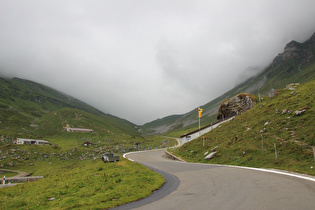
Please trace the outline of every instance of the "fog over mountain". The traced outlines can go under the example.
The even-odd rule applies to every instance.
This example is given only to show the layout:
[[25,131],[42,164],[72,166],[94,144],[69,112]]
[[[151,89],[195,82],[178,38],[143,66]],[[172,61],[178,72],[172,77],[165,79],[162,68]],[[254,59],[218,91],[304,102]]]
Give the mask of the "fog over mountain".
[[0,0],[0,77],[19,77],[32,80],[52,87],[84,101],[106,113],[113,114],[137,124],[142,124],[172,114],[181,114],[208,102],[261,70],[270,63],[275,56],[282,51],[286,44],[292,40],[303,42],[315,32],[315,0],[239,0],[206,1],[200,0],[149,1],[139,0],[128,1],[118,0],[92,0],[88,1],[80,0],[26,0]]

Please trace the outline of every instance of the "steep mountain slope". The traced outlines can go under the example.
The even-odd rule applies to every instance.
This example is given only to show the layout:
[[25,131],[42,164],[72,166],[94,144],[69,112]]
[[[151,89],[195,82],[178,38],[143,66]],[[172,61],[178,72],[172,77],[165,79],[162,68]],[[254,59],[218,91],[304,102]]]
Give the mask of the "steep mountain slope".
[[[315,32],[311,38],[303,43],[299,43],[295,41],[292,41],[285,46],[284,52],[275,57],[271,64],[263,70],[257,75],[240,84],[217,98],[202,106],[203,110],[203,116],[201,119],[201,124],[205,125],[216,120],[216,115],[221,102],[238,94],[244,92],[255,94],[267,95],[271,88],[278,89],[283,88],[288,84],[295,82],[304,83],[313,80],[315,77]],[[198,121],[197,108],[185,114],[177,116],[173,121],[170,121],[168,117],[158,120],[160,122],[153,121],[142,126],[143,132],[152,133],[161,133],[179,130],[189,130],[198,127]]]
[[[202,138],[196,139],[184,145],[176,150],[176,154],[188,161],[198,162],[249,166],[253,167],[274,168],[282,169],[315,175],[313,149],[315,145],[315,134],[314,132],[315,124],[314,120],[315,116],[315,78],[313,81],[293,87],[278,90],[274,97],[265,99],[261,102],[256,104],[253,108],[243,114],[224,124],[204,135],[205,141],[203,142]],[[217,152],[211,160],[204,157],[212,151]]]
[[[24,136],[27,135],[43,136],[54,133],[63,129],[66,124],[76,127],[90,127],[97,130],[97,128],[102,126],[113,132],[117,132],[126,133],[134,135],[139,135],[135,125],[123,119],[107,114],[105,114],[83,102],[62,93],[58,91],[40,84],[30,81],[17,78],[9,79],[0,78],[0,134]],[[93,127],[93,123],[83,125],[83,120],[77,120],[84,117],[94,119],[86,122],[98,122],[98,124]],[[63,117],[58,120],[60,121],[53,120],[58,114]],[[43,129],[48,124],[52,126],[48,129]],[[71,114],[67,119],[65,113]],[[71,119],[78,119],[71,122],[70,124]],[[56,123],[53,125],[53,121]]]

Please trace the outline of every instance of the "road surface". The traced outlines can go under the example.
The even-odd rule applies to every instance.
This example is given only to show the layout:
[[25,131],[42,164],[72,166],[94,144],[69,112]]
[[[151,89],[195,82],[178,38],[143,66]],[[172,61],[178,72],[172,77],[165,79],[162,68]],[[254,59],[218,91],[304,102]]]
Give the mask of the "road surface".
[[151,196],[142,200],[115,208],[120,210],[127,209],[148,209],[152,210],[197,209],[252,209],[310,209],[315,210],[315,181],[302,179],[290,176],[258,171],[247,169],[214,165],[198,164],[175,161],[163,158],[164,150],[156,150],[127,154],[127,158],[131,159],[144,165],[148,166],[168,175],[167,186],[156,192]]

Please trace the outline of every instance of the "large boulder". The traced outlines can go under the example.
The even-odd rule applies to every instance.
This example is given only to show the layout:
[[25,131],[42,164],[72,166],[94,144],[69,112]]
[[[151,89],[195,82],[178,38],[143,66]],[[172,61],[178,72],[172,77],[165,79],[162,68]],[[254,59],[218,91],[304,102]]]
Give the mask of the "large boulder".
[[219,120],[228,118],[239,115],[250,109],[255,105],[255,100],[254,102],[255,97],[253,95],[246,93],[241,93],[234,97],[229,99],[227,99],[221,103],[221,104],[218,111],[217,118]]

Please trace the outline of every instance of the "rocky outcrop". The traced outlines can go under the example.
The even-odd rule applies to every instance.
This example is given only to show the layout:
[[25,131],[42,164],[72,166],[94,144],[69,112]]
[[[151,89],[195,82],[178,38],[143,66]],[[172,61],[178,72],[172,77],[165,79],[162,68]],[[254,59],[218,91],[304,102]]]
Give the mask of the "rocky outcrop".
[[234,97],[226,100],[223,102],[221,104],[218,111],[217,118],[219,120],[228,118],[239,115],[252,108],[255,104],[254,100],[254,96],[250,94],[246,93],[241,93]]
[[300,43],[295,41],[291,41],[291,42],[287,44],[284,50],[283,55],[283,60],[286,60],[294,58],[300,58],[305,57],[307,49],[304,48],[303,44]]
[[315,56],[312,50],[315,44],[315,32],[310,39],[303,43],[300,43],[296,41],[292,41],[287,44],[284,49],[284,52],[279,54],[274,59],[271,65],[271,67],[275,67],[276,66],[283,61],[286,61],[292,59],[301,59],[301,65],[307,64],[313,60],[315,59]]

